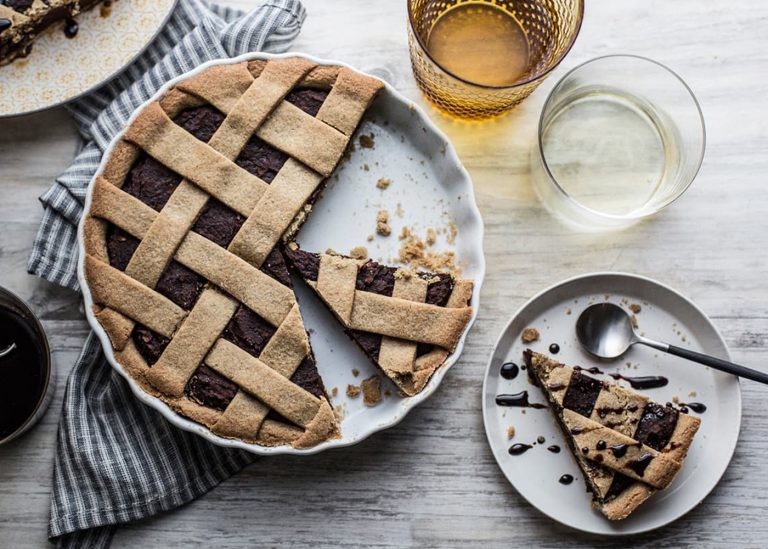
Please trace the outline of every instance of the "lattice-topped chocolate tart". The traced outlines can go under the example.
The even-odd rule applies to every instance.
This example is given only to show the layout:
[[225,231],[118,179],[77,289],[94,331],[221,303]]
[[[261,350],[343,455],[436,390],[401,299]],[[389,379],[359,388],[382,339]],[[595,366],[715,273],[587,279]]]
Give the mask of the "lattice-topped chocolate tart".
[[645,396],[626,389],[614,383],[599,380],[541,354],[527,350],[524,355],[529,373],[542,390],[555,414],[593,496],[593,503],[609,520],[625,519],[657,490],[667,488],[680,469],[700,424],[700,420],[650,400]]
[[72,18],[82,12],[102,3],[107,4],[111,0],[0,0],[0,65],[4,65],[19,57],[24,57],[29,54],[34,40],[43,32],[51,26],[65,22],[64,31],[71,38],[77,31],[77,23]]
[[345,68],[319,66],[302,58],[219,65],[177,84],[159,100],[144,107],[115,146],[101,176],[95,179],[90,210],[85,223],[85,277],[95,304],[95,315],[109,336],[118,362],[149,392],[162,399],[177,411],[209,427],[216,434],[269,445],[312,446],[337,434],[337,424],[318,373],[279,244],[282,237],[295,233],[342,155],[365,110],[383,85],[379,81]]
[[[282,58],[214,66],[173,86],[161,98],[142,109],[113,148],[103,170],[93,183],[90,207],[82,227],[85,240],[84,275],[94,303],[93,314],[110,338],[115,358],[145,391],[160,398],[178,413],[208,427],[214,434],[267,446],[311,447],[339,435],[339,428],[315,362],[299,307],[294,295],[283,243],[292,239],[318,199],[327,177],[333,172],[369,105],[384,85],[378,80],[343,67],[319,65],[303,58]],[[442,317],[423,317],[421,332],[440,331]],[[381,319],[391,312],[391,303],[374,303],[367,312]]]

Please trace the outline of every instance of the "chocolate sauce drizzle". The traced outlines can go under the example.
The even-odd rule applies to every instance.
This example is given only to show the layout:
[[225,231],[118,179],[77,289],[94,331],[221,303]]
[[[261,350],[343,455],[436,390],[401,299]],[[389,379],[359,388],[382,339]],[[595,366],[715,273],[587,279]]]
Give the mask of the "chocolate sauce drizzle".
[[645,471],[653,459],[653,454],[646,453],[630,463],[629,466],[638,476],[643,477],[645,472]]
[[501,394],[496,396],[496,404],[500,406],[519,407],[527,407],[539,409],[546,408],[546,405],[538,403],[530,403],[528,397],[528,391],[523,391],[515,394]]
[[519,373],[520,369],[518,365],[513,362],[508,362],[501,365],[500,374],[504,379],[510,380],[515,379]]
[[573,482],[574,478],[572,475],[568,474],[563,474],[559,479],[558,481],[560,484],[567,485],[571,484]]
[[584,368],[580,366],[574,366],[573,369],[577,371],[585,371],[595,375],[598,374],[603,374],[604,372],[597,367],[595,366],[588,368]]
[[600,451],[605,450],[607,446],[607,443],[603,440],[599,440],[596,445],[596,449]]
[[516,443],[509,448],[508,453],[515,456],[520,455],[532,448],[532,445],[525,444],[521,443]]
[[1,33],[8,29],[12,26],[12,23],[10,19],[4,18],[0,18],[0,33]]
[[669,381],[666,377],[660,376],[643,376],[631,377],[616,373],[611,373],[610,376],[616,380],[623,380],[628,382],[633,389],[650,389],[663,387],[667,385]]
[[560,453],[561,449],[560,446],[556,445],[552,445],[547,448],[548,452],[549,451],[556,454],[559,453]]
[[626,444],[616,444],[618,445],[611,446],[610,449],[616,458],[621,458],[625,456],[627,452],[629,446]]
[[707,411],[707,407],[705,404],[697,402],[693,402],[689,403],[679,403],[682,412],[687,413],[687,410],[684,410],[687,408],[697,413],[701,414]]
[[79,30],[79,26],[76,20],[72,18],[65,20],[64,34],[68,38],[73,38],[77,35]]
[[551,354],[555,354],[559,353],[560,349],[560,347],[558,344],[554,343],[549,346],[549,351]]

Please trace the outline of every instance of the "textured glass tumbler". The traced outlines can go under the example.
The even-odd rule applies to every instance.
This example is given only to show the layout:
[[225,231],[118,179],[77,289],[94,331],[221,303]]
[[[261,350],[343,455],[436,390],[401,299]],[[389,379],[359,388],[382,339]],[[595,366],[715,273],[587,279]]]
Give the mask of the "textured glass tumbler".
[[[571,48],[580,29],[583,16],[584,0],[408,0],[409,24],[409,49],[414,75],[419,87],[431,103],[447,114],[464,119],[482,119],[491,118],[509,111],[529,95],[560,62]],[[487,85],[474,82],[455,74],[437,62],[429,50],[430,34],[440,18],[450,11],[471,6],[491,6],[504,11],[514,19],[526,41],[530,64],[517,81],[506,85]]]
[[531,151],[531,167],[534,186],[544,205],[559,218],[580,229],[597,230],[626,227],[659,211],[682,195],[694,180],[702,163],[705,147],[705,128],[702,113],[691,90],[679,76],[665,66],[646,58],[628,55],[615,55],[594,59],[575,68],[563,77],[552,90],[542,110],[537,139]]

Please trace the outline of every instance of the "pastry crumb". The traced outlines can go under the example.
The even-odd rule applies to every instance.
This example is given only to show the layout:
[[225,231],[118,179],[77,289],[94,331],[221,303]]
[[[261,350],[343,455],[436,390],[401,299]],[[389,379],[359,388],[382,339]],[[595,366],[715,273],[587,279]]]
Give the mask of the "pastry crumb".
[[678,396],[674,396],[672,397],[672,401],[674,404],[678,404],[680,401]]
[[688,397],[695,397],[697,396],[697,392],[696,391],[692,391],[688,393]]
[[404,214],[404,210],[402,208],[401,203],[397,203],[395,211],[395,215],[402,218]]
[[540,335],[538,329],[530,327],[523,330],[521,337],[522,342],[528,344],[526,343],[531,343],[539,340]]
[[357,368],[353,368],[352,371],[352,373],[354,377],[358,377],[360,373],[360,372]]
[[367,237],[367,241],[370,242],[374,240],[374,236],[373,234],[369,234]]
[[348,384],[346,391],[347,396],[351,398],[356,398],[361,393],[361,389],[358,385]]
[[367,135],[360,135],[359,140],[360,146],[364,148],[373,149],[375,145],[374,135],[372,133]]
[[333,397],[336,397],[338,394],[338,387],[335,387],[334,385],[331,392]]
[[572,314],[572,310],[573,309],[569,308],[567,309],[566,310],[566,315],[570,315]]
[[427,231],[426,242],[427,246],[431,246],[435,244],[437,237],[435,230],[432,228],[428,228]]
[[377,215],[376,232],[380,235],[385,236],[389,236],[392,231],[391,227],[388,222],[389,220],[389,215],[387,210],[380,210]]
[[[426,249],[435,243],[430,241],[429,229],[426,240],[413,233],[412,229],[404,226],[399,238],[402,242],[399,252],[399,261],[414,269],[423,269],[431,271],[447,271],[459,275],[461,270],[455,265],[455,253],[452,251],[434,251]],[[432,229],[432,235],[434,238],[434,229]]]
[[377,180],[376,187],[382,190],[386,190],[390,185],[391,184],[391,180],[386,178],[381,177],[378,181]]
[[455,242],[456,237],[458,233],[458,230],[455,224],[456,223],[450,222],[448,226],[448,230],[447,243],[452,246]]
[[370,168],[368,164],[367,163],[363,165],[363,170],[367,172],[368,171],[370,171]]
[[633,328],[637,329],[638,327],[638,322],[637,317],[633,314],[629,316],[631,317],[630,318]]
[[381,392],[381,378],[377,375],[375,375],[362,381],[362,386],[363,396],[365,405],[370,407],[374,406],[380,402],[382,397]]
[[640,305],[635,303],[633,303],[629,305],[629,309],[635,314],[639,314],[640,313],[642,309]]
[[344,405],[340,404],[334,407],[334,415],[339,422],[343,420],[344,419],[345,411]]
[[360,260],[367,260],[369,256],[368,249],[364,246],[357,246],[350,251],[350,257]]
[[514,436],[516,431],[514,426],[510,425],[507,429],[507,436],[510,441]]

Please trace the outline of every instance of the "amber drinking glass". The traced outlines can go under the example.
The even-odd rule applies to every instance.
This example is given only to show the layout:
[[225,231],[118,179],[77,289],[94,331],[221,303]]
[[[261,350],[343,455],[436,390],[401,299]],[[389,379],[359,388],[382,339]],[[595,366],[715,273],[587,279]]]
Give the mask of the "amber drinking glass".
[[528,96],[560,62],[571,48],[579,31],[583,17],[584,0],[408,0],[409,23],[409,47],[413,71],[418,85],[430,102],[443,112],[462,119],[487,119],[507,112]]

